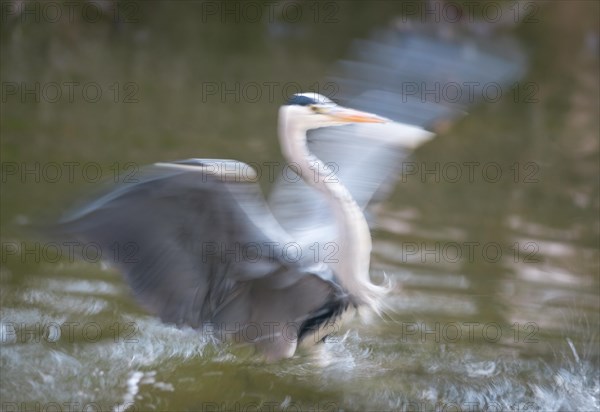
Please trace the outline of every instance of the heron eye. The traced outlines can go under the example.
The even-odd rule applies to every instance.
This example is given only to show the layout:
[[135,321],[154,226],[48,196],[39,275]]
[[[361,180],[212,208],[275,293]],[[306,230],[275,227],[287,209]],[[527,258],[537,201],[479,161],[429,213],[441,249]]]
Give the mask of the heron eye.
[[312,112],[317,113],[319,112],[319,108],[316,106],[312,105],[311,108]]

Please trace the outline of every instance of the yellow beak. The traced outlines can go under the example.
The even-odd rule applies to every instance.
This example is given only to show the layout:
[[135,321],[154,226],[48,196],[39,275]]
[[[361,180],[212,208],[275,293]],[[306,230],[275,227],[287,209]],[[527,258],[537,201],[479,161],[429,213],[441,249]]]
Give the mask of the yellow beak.
[[387,119],[373,114],[352,109],[336,107],[327,114],[336,120],[341,122],[362,123],[385,123],[391,121]]

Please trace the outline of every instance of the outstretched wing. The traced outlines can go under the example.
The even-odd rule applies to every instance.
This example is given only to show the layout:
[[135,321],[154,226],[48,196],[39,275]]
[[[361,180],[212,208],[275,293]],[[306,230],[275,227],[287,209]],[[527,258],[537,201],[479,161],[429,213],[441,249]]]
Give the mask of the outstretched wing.
[[[408,31],[391,30],[378,32],[369,40],[354,42],[352,59],[339,62],[331,79],[338,89],[335,97],[351,107],[384,116],[397,122],[386,126],[358,125],[320,129],[309,132],[309,147],[311,152],[334,170],[360,206],[368,213],[368,206],[387,197],[412,150],[435,135],[426,130],[434,130],[463,115],[468,106],[478,102],[485,86],[492,94],[497,86],[505,86],[523,74],[524,60],[519,48],[508,41],[503,45],[480,43],[469,37],[434,32],[424,25]],[[269,204],[275,216],[287,232],[305,244],[317,242],[322,245],[334,240],[336,234],[333,217],[321,195],[316,193],[300,180],[281,178],[275,185],[269,199]],[[472,93],[476,84],[478,94]]]
[[[100,197],[62,219],[59,225],[60,234],[100,245],[104,257],[123,272],[139,301],[166,322],[198,327],[207,322],[243,325],[253,322],[295,321],[302,322],[323,314],[318,311],[340,291],[335,285],[315,275],[330,276],[317,270],[310,271],[308,263],[299,259],[291,240],[272,216],[257,185],[253,181],[254,171],[246,164],[234,161],[193,159],[188,161],[158,164],[144,168],[134,183],[122,183]],[[285,304],[293,294],[302,294],[295,304]],[[276,313],[271,313],[273,307],[279,308]]]

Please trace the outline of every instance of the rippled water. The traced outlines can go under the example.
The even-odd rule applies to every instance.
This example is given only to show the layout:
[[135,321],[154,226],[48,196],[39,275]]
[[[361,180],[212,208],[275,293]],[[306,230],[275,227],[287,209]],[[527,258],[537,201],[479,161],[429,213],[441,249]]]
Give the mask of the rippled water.
[[[2,83],[96,82],[109,97],[96,102],[34,102],[3,94],[2,144],[1,388],[2,410],[70,410],[83,410],[86,403],[102,409],[167,410],[598,410],[600,391],[598,372],[599,247],[598,124],[598,5],[558,2],[540,8],[537,22],[510,28],[525,46],[532,63],[524,81],[538,85],[534,102],[508,96],[496,103],[479,105],[469,116],[414,153],[416,172],[403,175],[391,199],[378,209],[378,227],[373,233],[372,275],[379,280],[386,274],[394,283],[383,319],[364,312],[352,318],[321,346],[301,351],[292,359],[273,364],[262,363],[244,349],[220,346],[195,331],[164,325],[137,307],[119,274],[96,263],[55,258],[51,250],[24,234],[19,225],[60,209],[78,194],[96,187],[89,174],[76,172],[72,181],[64,175],[54,183],[42,172],[15,176],[8,167],[43,167],[49,163],[78,162],[79,168],[95,162],[108,178],[138,164],[188,157],[221,157],[261,163],[280,158],[276,141],[276,112],[280,99],[236,102],[204,95],[199,83],[297,82],[305,88],[321,80],[333,62],[343,57],[351,41],[388,22],[394,2],[380,2],[378,8],[339,2],[339,24],[279,24],[267,27],[214,21],[198,25],[198,15],[157,3],[141,9],[139,22],[116,27],[110,23],[24,24],[13,21],[2,28]],[[454,161],[464,171],[461,179],[450,179],[442,167]],[[492,162],[498,165],[502,176],[494,183],[481,169]],[[114,84],[121,93],[134,93],[135,103],[114,102]],[[466,175],[469,162],[480,162],[471,179]]]

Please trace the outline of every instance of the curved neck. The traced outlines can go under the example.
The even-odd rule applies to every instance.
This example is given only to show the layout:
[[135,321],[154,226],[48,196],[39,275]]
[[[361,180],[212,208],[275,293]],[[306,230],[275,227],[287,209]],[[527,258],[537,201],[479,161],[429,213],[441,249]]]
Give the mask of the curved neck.
[[334,215],[338,235],[336,244],[340,248],[335,263],[329,263],[343,287],[361,302],[369,305],[377,311],[379,295],[383,292],[382,288],[371,283],[369,274],[370,256],[372,245],[369,227],[362,211],[348,190],[324,163],[310,153],[306,141],[306,130],[298,126],[288,119],[284,111],[280,116],[280,128],[279,135],[283,154],[290,163],[294,163],[300,168],[301,176],[306,183],[322,193],[328,201]]

